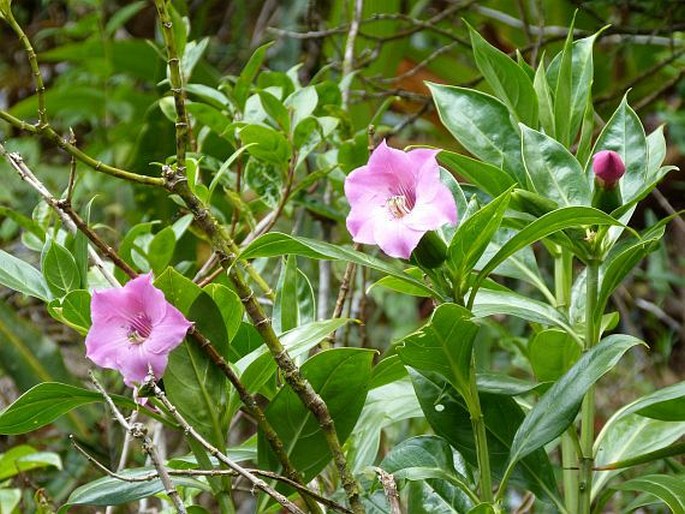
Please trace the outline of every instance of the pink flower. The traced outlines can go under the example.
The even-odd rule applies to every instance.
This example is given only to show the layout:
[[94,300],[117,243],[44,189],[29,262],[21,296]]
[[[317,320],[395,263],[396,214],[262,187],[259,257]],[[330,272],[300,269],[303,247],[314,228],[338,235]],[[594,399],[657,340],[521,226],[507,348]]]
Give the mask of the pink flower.
[[351,171],[345,182],[345,194],[352,208],[347,218],[347,227],[356,243],[377,244],[388,256],[408,259],[424,234],[447,223],[456,224],[457,220],[456,203],[448,187],[440,181],[440,172],[436,158],[437,150],[418,149],[407,152],[391,148],[383,141],[371,154],[368,164]]
[[596,153],[593,157],[593,163],[592,165],[593,171],[601,186],[611,188],[616,185],[625,172],[625,166],[620,156],[617,152],[610,150],[604,150]]
[[117,370],[123,375],[124,381],[129,387],[134,387],[136,383],[142,383],[151,367],[155,377],[161,377],[167,365],[169,353],[181,343],[192,324],[176,308],[166,301],[163,292],[153,286],[151,274],[145,274],[130,281],[123,287],[94,292],[91,303],[92,325],[86,337],[86,356],[98,366]]

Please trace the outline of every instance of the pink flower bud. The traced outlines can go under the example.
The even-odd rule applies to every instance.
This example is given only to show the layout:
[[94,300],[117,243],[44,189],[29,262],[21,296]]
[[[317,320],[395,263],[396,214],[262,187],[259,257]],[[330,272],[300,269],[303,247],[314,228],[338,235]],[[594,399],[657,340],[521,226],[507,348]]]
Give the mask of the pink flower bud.
[[599,182],[600,186],[607,188],[613,188],[618,182],[625,172],[625,166],[620,156],[617,152],[610,150],[604,150],[597,153],[593,156],[593,162],[592,167],[595,175]]

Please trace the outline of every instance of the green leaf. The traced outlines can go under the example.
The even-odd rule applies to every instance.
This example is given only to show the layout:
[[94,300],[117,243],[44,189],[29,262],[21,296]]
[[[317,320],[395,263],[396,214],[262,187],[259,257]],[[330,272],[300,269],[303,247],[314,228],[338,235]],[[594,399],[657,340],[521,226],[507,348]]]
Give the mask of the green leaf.
[[269,127],[258,125],[247,125],[239,131],[241,141],[245,145],[251,145],[248,149],[249,153],[257,158],[281,167],[285,167],[291,155],[291,145],[282,134]]
[[[57,514],[67,514],[73,506],[80,505],[105,506],[126,504],[144,498],[153,496],[164,491],[164,486],[159,479],[129,482],[112,477],[106,476],[85,484],[75,489],[70,495],[65,504],[60,507]],[[209,491],[207,484],[201,481],[187,477],[179,476],[172,476],[171,481],[177,487],[186,487],[196,489],[200,491]],[[127,469],[117,472],[124,476],[134,478],[146,476],[155,471],[155,467],[143,467],[145,468]]]
[[51,298],[51,294],[42,275],[36,268],[25,262],[0,249],[0,285],[47,302]]
[[531,81],[525,71],[514,62],[510,57],[491,45],[469,25],[470,37],[474,56],[477,66],[490,86],[498,97],[504,102],[520,121],[531,127],[537,127],[538,111],[537,99]]
[[250,259],[260,257],[271,257],[285,255],[297,255],[315,259],[338,260],[350,262],[377,270],[400,279],[433,296],[436,294],[432,289],[422,282],[382,260],[351,249],[308,238],[296,237],[276,232],[270,232],[256,239],[245,248],[239,258]]
[[540,323],[544,325],[553,325],[571,334],[573,330],[567,318],[560,312],[548,304],[513,292],[485,289],[480,289],[475,297],[472,308],[475,317],[485,317],[500,314],[514,316],[535,323]]
[[453,152],[443,150],[438,155],[440,162],[484,191],[494,197],[499,196],[513,186],[516,182],[512,177],[500,168],[472,158]]
[[[227,380],[224,374],[196,344],[187,339],[169,355],[169,363],[163,378],[167,395],[174,405],[195,429],[219,447],[224,447],[229,420],[221,420],[220,415],[226,407]],[[211,342],[213,347],[222,355],[228,354],[228,335],[221,311],[208,293],[201,292],[193,302],[187,313],[189,319],[194,321],[195,325]]]
[[263,107],[266,112],[280,127],[284,132],[288,133],[290,130],[290,116],[282,101],[267,91],[259,91],[258,94]]
[[249,89],[255,78],[265,58],[267,49],[274,44],[269,42],[256,49],[243,69],[233,89],[233,95],[239,108],[243,110]]
[[586,391],[605,374],[612,369],[626,351],[636,345],[645,343],[629,335],[612,335],[605,338],[596,346],[585,353],[568,372],[549,389],[527,415],[517,432],[512,443],[509,466],[556,438],[573,422]]
[[650,229],[649,236],[642,239],[634,240],[627,244],[615,247],[615,251],[611,252],[600,268],[600,280],[599,293],[597,303],[597,312],[604,312],[607,302],[615,290],[622,282],[625,277],[634,269],[637,264],[649,254],[657,249],[665,231],[665,226],[659,226],[656,231]]
[[517,396],[528,393],[535,390],[541,386],[541,384],[532,383],[525,380],[514,378],[507,375],[495,373],[478,373],[476,378],[478,391],[481,393],[485,393],[506,396]]
[[[427,421],[436,434],[446,439],[463,457],[472,466],[477,466],[476,447],[470,417],[463,400],[448,382],[434,373],[419,373],[411,369],[409,371],[415,391]],[[524,413],[513,397],[480,393],[480,400],[486,426],[491,469],[494,477],[501,478],[506,465],[506,457],[509,453],[514,434],[524,418]],[[539,449],[522,460],[515,469],[511,481],[525,489],[529,489],[543,499],[551,499],[557,504],[561,503],[558,497],[553,470],[545,450]]]
[[521,158],[521,142],[517,127],[513,124],[507,107],[496,98],[472,89],[428,83],[429,87],[442,122],[463,147],[475,156],[505,171],[522,186],[526,183],[525,172]]
[[404,480],[415,481],[425,481],[431,489],[457,512],[463,512],[471,508],[477,498],[472,491],[469,479],[461,472],[455,468],[455,460],[463,464],[463,460],[459,454],[455,456],[448,442],[441,437],[429,435],[409,438],[394,447],[381,463],[380,467],[393,476],[396,482]]
[[[54,421],[77,407],[96,402],[103,401],[102,395],[97,392],[66,384],[54,382],[44,382],[35,386],[21,396],[0,413],[0,434],[7,435],[14,435],[27,433],[38,429]],[[131,399],[118,395],[110,395],[117,405],[129,409],[136,409],[137,405]]]
[[537,96],[539,108],[539,118],[541,127],[549,137],[555,137],[555,128],[554,111],[552,95],[547,77],[545,73],[544,64],[544,54],[535,73],[533,84],[534,89]]
[[154,275],[158,275],[162,273],[170,263],[173,256],[176,244],[176,236],[172,227],[168,226],[163,229],[154,236],[149,245],[146,257],[152,271]]
[[[228,116],[218,109],[210,105],[202,103],[189,101],[185,103],[187,111],[200,123],[208,127],[219,136],[225,138],[229,136],[229,130],[233,122]],[[160,101],[160,107],[163,106],[162,101]],[[175,121],[175,113],[173,121]]]
[[2,488],[0,491],[0,514],[11,514],[17,510],[15,510],[19,504],[22,498],[22,489],[16,489]]
[[11,448],[0,456],[0,481],[16,475],[34,469],[49,467],[54,467],[60,470],[62,469],[62,463],[59,455],[52,452],[39,452],[32,447],[27,445],[19,445]]
[[291,255],[284,259],[276,290],[276,298],[274,302],[272,324],[274,329],[277,334],[296,328],[299,324],[299,314],[297,288],[298,274],[297,261],[295,255]]
[[442,304],[434,312],[429,322],[418,331],[404,338],[396,347],[396,351],[405,364],[423,372],[432,372],[437,373],[446,380],[465,398],[469,406],[473,400],[470,386],[472,375],[471,364],[473,343],[478,331],[478,326],[471,321],[472,315],[468,310],[455,304]]
[[91,296],[89,292],[85,290],[78,289],[70,292],[61,301],[61,320],[83,335],[86,334],[91,325],[91,315],[90,310]]
[[509,190],[492,201],[459,225],[448,249],[448,265],[462,282],[473,269],[490,242],[499,227],[509,202],[510,197]]
[[215,306],[219,309],[223,322],[223,327],[226,331],[226,336],[228,341],[232,341],[239,331],[244,312],[243,304],[237,294],[225,285],[213,283],[205,286],[204,291],[207,292],[214,302]]
[[[626,166],[625,174],[619,183],[624,204],[628,204],[641,196],[643,192],[651,186],[652,182],[648,176],[648,168],[647,141],[642,123],[637,115],[627,102],[627,97],[624,97],[621,103],[603,129],[598,138],[592,150],[592,155],[602,150],[612,150],[618,152]],[[591,161],[587,162],[586,173],[591,177]]]
[[[594,42],[603,29],[590,36],[573,42],[571,52],[571,78],[568,109],[565,119],[569,129],[569,141],[574,140],[582,121],[586,107],[591,100],[591,93],[594,73],[593,56],[593,48]],[[558,88],[558,76],[563,59],[560,53],[550,64],[548,70],[548,77],[553,88]],[[573,32],[572,26],[569,33]],[[547,134],[554,135],[552,132]]]
[[[324,401],[334,422],[339,441],[343,444],[352,431],[362,410],[368,390],[371,373],[372,360],[375,352],[363,349],[349,348],[337,348],[320,352],[306,361],[301,368],[302,377],[307,380]],[[319,473],[331,459],[331,453],[319,423],[293,390],[288,386],[284,386],[274,398],[265,411],[265,415],[283,442],[293,466],[302,473],[305,481],[309,481]],[[280,465],[260,430],[259,437],[259,465],[274,470],[280,470]]]
[[664,421],[674,421],[685,422],[685,382],[681,382],[671,386],[660,389],[638,400],[633,407],[637,413],[643,416]]
[[296,91],[286,98],[284,105],[292,111],[292,126],[294,130],[297,130],[299,123],[313,114],[318,103],[318,96],[316,88],[313,86],[308,86]]
[[510,256],[519,250],[560,230],[587,225],[621,225],[621,223],[600,210],[590,207],[572,206],[574,207],[564,207],[551,212],[526,225],[518,234],[505,243],[497,254],[484,266],[479,275],[472,291],[475,291],[478,285],[495,269]]
[[[431,296],[425,289],[417,287],[404,281],[404,280],[391,276],[385,276],[369,286],[367,290],[367,293],[371,291],[374,287],[382,287],[408,295],[420,297],[429,297]],[[423,276],[423,271],[418,267],[416,268],[409,268],[405,270],[405,273],[412,276],[418,280],[421,280]]]
[[[291,357],[296,358],[306,353],[319,343],[328,335],[344,325],[350,320],[343,318],[337,318],[323,321],[311,322],[286,332],[280,336],[280,341]],[[277,366],[265,345],[262,345],[237,361],[236,366],[241,372],[241,379],[248,390],[256,393],[270,378],[277,371]]]
[[589,205],[591,201],[590,187],[587,177],[578,161],[563,145],[545,134],[529,128],[524,125],[520,125],[522,140],[522,151],[524,164],[529,178],[535,190],[544,197],[553,200],[560,206],[583,205]]
[[565,374],[581,355],[581,346],[568,333],[554,329],[539,331],[530,341],[528,347],[528,357],[536,377],[540,381],[555,381]]
[[164,293],[166,299],[183,313],[187,314],[198,296],[202,293],[202,289],[188,279],[172,268],[168,268],[154,280],[154,285]]
[[651,474],[644,476],[638,477],[617,485],[613,488],[624,491],[630,491],[643,492],[658,498],[668,506],[673,514],[685,514],[685,476],[681,476]]
[[[364,407],[351,437],[350,444],[351,454],[348,458],[353,472],[357,473],[367,467],[375,464],[383,435],[386,427],[403,420],[422,417],[422,412],[403,364],[400,362],[403,378],[388,382],[375,388],[376,376],[374,376]],[[378,367],[377,365],[374,369],[374,375]],[[399,358],[394,357],[399,363]]]
[[571,130],[569,113],[571,112],[571,105],[572,75],[573,71],[572,64],[572,56],[573,30],[575,23],[575,13],[574,19],[570,26],[564,46],[559,57],[559,67],[551,73],[548,70],[548,77],[554,89],[554,107],[555,129],[555,136],[562,145],[569,147],[571,142]]

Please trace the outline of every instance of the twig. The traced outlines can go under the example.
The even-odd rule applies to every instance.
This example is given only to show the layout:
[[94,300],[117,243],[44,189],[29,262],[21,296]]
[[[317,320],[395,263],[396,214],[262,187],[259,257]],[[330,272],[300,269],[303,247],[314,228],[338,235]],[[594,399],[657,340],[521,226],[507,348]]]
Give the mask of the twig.
[[375,82],[380,84],[387,83],[393,83],[401,81],[416,74],[431,63],[435,59],[444,53],[456,47],[457,41],[449,44],[439,47],[420,62],[405,72],[395,76],[386,78],[382,77],[375,79]]
[[190,127],[185,102],[186,101],[182,74],[180,57],[177,52],[175,36],[173,30],[173,24],[167,8],[167,4],[168,0],[155,0],[155,5],[157,9],[162,28],[162,32],[167,52],[167,63],[169,70],[169,79],[174,100],[175,110],[177,115],[175,124],[176,144],[176,165],[182,173],[185,173],[185,165],[186,151],[190,136]]
[[373,469],[378,475],[390,508],[390,514],[401,514],[401,510],[398,490],[393,475],[378,467],[373,467]]
[[[345,514],[351,514],[351,511],[338,503],[325,497],[314,491],[277,473],[254,468],[244,468],[255,475],[281,482],[306,495],[318,502],[338,512]],[[75,442],[74,438],[70,434],[70,440],[75,449],[84,456],[87,460],[101,471],[111,477],[125,482],[134,483],[148,482],[159,477],[158,473],[155,470],[145,474],[134,476],[128,476],[112,471],[101,463]],[[237,470],[229,469],[167,469],[170,476],[238,476]]]
[[[355,0],[354,5],[354,9],[345,47],[342,68],[342,76],[346,77],[354,71],[354,49],[356,37],[359,31],[360,21],[363,8],[363,0]],[[349,85],[342,90],[342,105],[344,109],[348,105],[349,97]]]
[[94,386],[103,396],[106,402],[120,425],[133,437],[141,441],[142,449],[149,457],[158,474],[166,493],[171,500],[179,514],[186,514],[187,512],[182,500],[171,479],[167,470],[160,459],[157,449],[147,434],[147,431],[143,424],[137,422],[129,423],[118,409],[111,398],[97,380],[91,370],[89,374]]
[[[0,146],[0,156],[4,157],[10,165],[24,181],[37,191],[49,206],[54,209],[61,219],[63,224],[70,232],[75,233],[78,229],[77,225],[69,214],[64,211],[64,205],[68,205],[66,201],[56,199],[26,165],[21,155],[13,152],[9,153],[1,143]],[[113,286],[118,286],[119,284],[115,277],[111,274],[100,257],[89,244],[88,247],[88,254],[90,259],[106,280]]]
[[45,88],[36,53],[32,46],[30,41],[14,17],[10,7],[4,14],[4,20],[8,23],[19,39],[26,53],[34,78],[35,88],[38,104],[38,128],[47,125],[47,114],[45,102]]
[[[678,213],[674,207],[670,203],[666,197],[656,188],[654,188],[651,193],[655,198],[661,207],[670,215],[675,215]],[[673,219],[675,224],[685,235],[685,222],[681,216],[677,216]]]
[[214,457],[239,475],[247,480],[256,488],[261,490],[265,493],[270,496],[290,512],[297,514],[304,514],[302,510],[280,493],[275,490],[264,481],[246,469],[240,466],[219,450],[210,443],[192,427],[178,411],[174,405],[169,401],[164,393],[155,382],[152,376],[146,378],[146,385],[152,387],[155,395],[169,411],[179,424],[183,430],[185,434],[193,438],[209,452]]
[[24,121],[19,119],[4,111],[0,110],[0,118],[21,130],[34,134],[38,134],[54,143],[69,154],[93,169],[123,180],[144,185],[158,186],[159,187],[164,185],[164,181],[160,178],[136,173],[112,166],[106,164],[91,157],[72,144],[66,139],[62,137],[48,124],[37,127],[29,124]]

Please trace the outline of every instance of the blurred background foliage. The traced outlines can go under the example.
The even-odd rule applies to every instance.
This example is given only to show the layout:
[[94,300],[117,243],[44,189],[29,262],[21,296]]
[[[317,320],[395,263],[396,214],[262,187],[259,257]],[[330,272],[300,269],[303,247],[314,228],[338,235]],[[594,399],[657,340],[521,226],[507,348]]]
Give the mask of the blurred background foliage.
[[[466,22],[496,47],[533,65],[559,51],[575,11],[577,37],[585,37],[605,27],[595,45],[593,96],[598,119],[606,120],[626,92],[649,132],[666,123],[667,163],[685,166],[684,54],[685,3],[677,0],[495,0],[491,1],[405,0],[259,0],[174,1],[176,26],[187,28],[180,36],[195,128],[193,146],[199,180],[208,183],[238,146],[225,132],[234,119],[265,119],[279,131],[278,107],[269,108],[249,99],[279,87],[282,97],[311,83],[319,95],[313,113],[321,127],[331,121],[330,137],[314,140],[301,185],[276,225],[279,230],[333,241],[350,242],[343,222],[347,206],[338,200],[344,175],[367,159],[367,127],[373,123],[377,140],[385,136],[394,147],[423,143],[449,149],[456,144],[439,122],[424,81],[486,88],[472,58]],[[165,66],[154,5],[147,1],[83,0],[59,1],[14,0],[13,13],[35,46],[47,89],[46,99],[50,124],[66,138],[71,128],[78,146],[96,159],[149,175],[159,174],[159,164],[175,151]],[[626,361],[599,404],[607,414],[657,384],[672,383],[685,371],[685,223],[677,217],[661,247],[614,295],[613,306],[621,315],[621,330],[651,342],[651,354],[636,353]],[[84,376],[82,337],[53,321],[38,302],[0,290],[0,334],[1,408],[34,383],[52,378],[66,382]],[[74,202],[82,207],[92,200],[91,221],[102,235],[118,247],[124,234],[140,223],[173,218],[175,203],[164,194],[106,178],[78,163]],[[374,278],[359,270],[352,283],[350,314],[367,322],[344,334],[349,343],[387,350],[393,340],[413,330],[430,312],[430,303],[377,288],[364,293]],[[217,213],[226,224],[240,218],[237,234],[239,241],[269,210],[277,207],[284,178],[278,164],[254,154],[241,157],[225,176],[223,194],[215,198]],[[45,228],[50,224],[48,211],[35,205],[35,195],[0,162],[0,247],[27,260],[39,261],[29,235],[19,236],[27,221],[8,211],[15,210]],[[0,108],[23,120],[35,122],[37,104],[31,72],[22,46],[8,26],[0,23]],[[65,190],[71,160],[53,144],[0,122],[0,135],[10,149],[19,151],[53,192]],[[478,347],[483,363],[515,374],[528,372],[524,359],[517,358],[525,332],[515,319],[492,320]],[[683,176],[674,172],[633,219],[643,227],[685,206]],[[320,319],[331,311],[345,266],[306,262],[299,263],[314,285]],[[36,492],[44,485],[53,501],[62,501],[86,467],[72,455],[68,474],[56,478],[34,470],[24,478]],[[173,249],[173,263],[189,272],[198,269],[209,255],[206,244],[184,235]],[[222,99],[242,87],[248,88],[239,110]],[[265,52],[263,62],[248,74],[251,57],[260,46]],[[242,172],[245,182],[240,199],[228,193]],[[87,412],[64,423],[93,425],[92,413]],[[54,428],[28,437],[49,441],[59,435]],[[21,437],[0,443],[0,451],[23,442]],[[358,30],[353,49],[347,46],[350,29]],[[55,442],[54,449],[65,455],[66,444]],[[279,270],[264,270],[276,282]],[[153,230],[147,225],[147,245]]]

